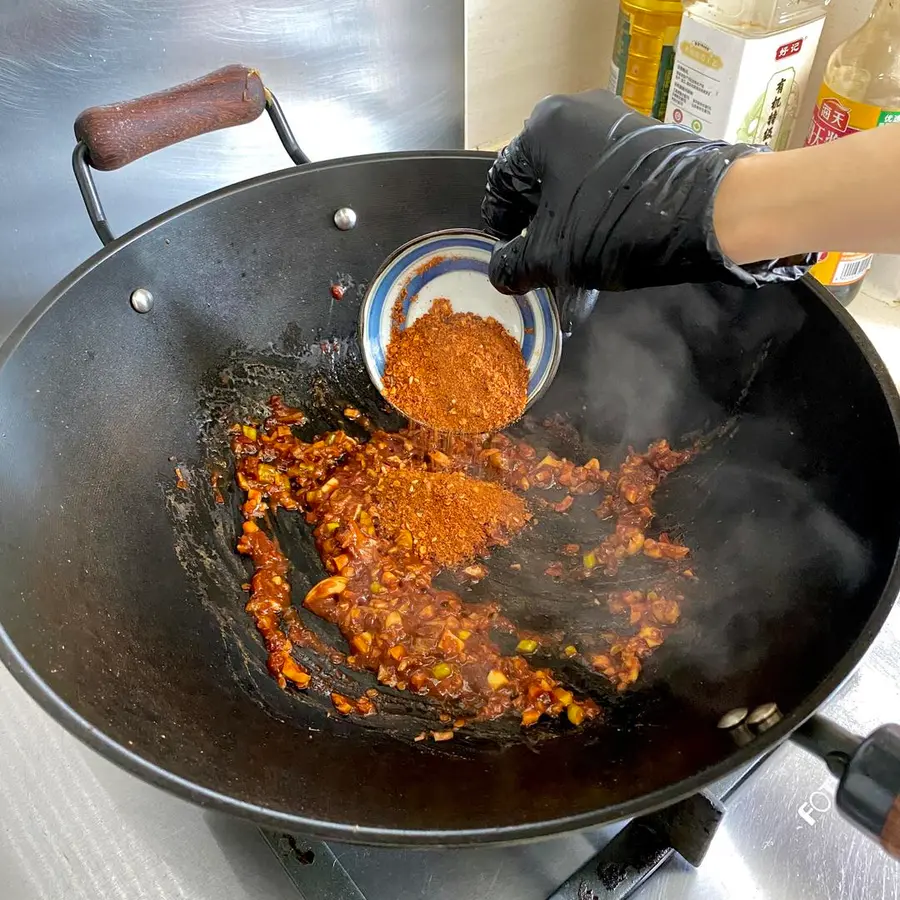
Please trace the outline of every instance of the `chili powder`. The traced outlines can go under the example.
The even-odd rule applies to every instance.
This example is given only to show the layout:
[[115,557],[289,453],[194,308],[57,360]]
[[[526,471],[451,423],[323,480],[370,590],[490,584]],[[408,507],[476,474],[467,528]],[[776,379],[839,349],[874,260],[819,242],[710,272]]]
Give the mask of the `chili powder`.
[[497,431],[519,418],[526,407],[529,373],[518,343],[497,320],[468,313],[455,313],[448,298],[437,298],[429,311],[404,330],[395,329],[387,349],[383,382],[385,397],[410,419],[444,432],[485,433]]
[[480,480],[460,472],[435,472],[418,469],[390,469],[381,479],[376,491],[375,514],[379,529],[390,539],[410,542],[420,558],[434,561],[443,566],[455,566],[484,552],[489,546],[508,543],[509,538],[523,527],[530,517],[524,500],[498,484]]

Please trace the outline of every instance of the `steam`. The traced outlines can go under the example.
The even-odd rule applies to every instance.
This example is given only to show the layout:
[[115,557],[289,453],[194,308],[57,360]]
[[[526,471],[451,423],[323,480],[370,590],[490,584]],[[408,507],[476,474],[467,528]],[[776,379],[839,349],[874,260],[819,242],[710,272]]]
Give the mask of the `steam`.
[[[815,448],[799,433],[782,393],[780,404],[760,401],[766,366],[803,326],[804,312],[788,291],[778,288],[752,292],[721,286],[682,286],[600,296],[592,315],[565,345],[561,373],[537,413],[574,409],[573,423],[588,447],[608,468],[620,461],[631,445],[640,450],[663,436],[678,448],[699,439],[703,450],[695,460],[671,476],[658,494],[658,527],[674,529],[693,550],[699,581],[684,586],[683,620],[661,652],[664,662],[645,677],[666,680],[677,670],[698,683],[738,683],[743,675],[779,678],[789,657],[829,652],[821,640],[832,605],[853,595],[869,572],[869,549],[833,509],[828,486],[802,476],[804,470],[814,471]],[[600,598],[604,590],[594,582],[592,588]]]
[[745,430],[752,430],[756,441],[772,431],[772,422],[739,423],[734,435],[709,451],[712,457],[725,458],[695,483],[686,472],[681,483],[674,483],[667,501],[685,510],[694,496],[694,521],[686,523],[687,542],[694,548],[700,582],[685,590],[683,646],[691,666],[706,679],[757,673],[761,665],[774,656],[784,660],[793,655],[799,671],[812,654],[829,653],[822,642],[837,611],[836,605],[851,598],[866,577],[870,553],[859,537],[818,495],[813,485],[772,462],[738,457],[730,463],[728,444],[741,442],[746,448]]
[[573,394],[581,400],[581,410],[575,413],[586,435],[606,447],[607,452],[619,458],[631,443],[637,447],[664,436],[675,442],[717,426],[733,416],[770,350],[794,336],[804,319],[798,306],[767,290],[752,292],[716,285],[703,288],[689,285],[621,293],[600,294],[593,312],[565,345],[560,374],[542,408],[570,408]]

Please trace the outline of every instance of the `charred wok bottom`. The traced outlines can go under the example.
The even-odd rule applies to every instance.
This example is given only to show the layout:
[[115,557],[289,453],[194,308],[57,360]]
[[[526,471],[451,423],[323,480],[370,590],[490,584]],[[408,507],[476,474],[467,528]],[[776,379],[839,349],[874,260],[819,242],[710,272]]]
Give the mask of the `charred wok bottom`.
[[[539,649],[582,660],[623,690],[638,679],[642,660],[659,647],[680,616],[681,584],[695,576],[683,563],[689,549],[661,534],[655,539],[645,536],[654,516],[652,496],[666,475],[689,460],[693,451],[673,451],[663,439],[641,454],[632,451],[614,474],[602,467],[596,458],[579,465],[498,433],[489,437],[444,439],[440,451],[424,429],[408,429],[394,433],[371,430],[369,440],[361,443],[342,431],[329,432],[306,444],[293,433],[306,417],[272,397],[269,417],[262,423],[234,425],[231,436],[238,484],[245,493],[243,533],[237,547],[254,565],[247,608],[266,643],[269,669],[281,687],[307,688],[311,676],[290,656],[293,645],[304,646],[355,668],[373,671],[382,684],[434,698],[444,709],[441,719],[462,728],[466,717],[494,718],[515,710],[524,726],[563,713],[573,726],[601,713],[594,700],[578,697],[544,668],[534,668],[525,658]],[[596,515],[614,528],[586,552],[580,544],[566,544],[544,574],[559,581],[597,579],[614,575],[631,558],[642,555],[663,564],[651,589],[606,592],[608,610],[629,624],[572,642],[564,636],[520,632],[494,602],[467,604],[456,593],[435,587],[434,578],[445,567],[463,580],[480,581],[487,569],[472,558],[511,540],[526,527],[537,527],[522,494],[539,514],[564,515],[580,498],[603,493]],[[351,648],[348,656],[326,645],[304,625],[291,600],[288,560],[258,522],[279,508],[301,512],[312,528],[320,558],[329,574],[306,594],[303,606],[338,627]],[[340,713],[370,714],[377,691],[353,699],[334,692],[331,699]],[[491,632],[506,633],[518,640],[515,653],[502,653]],[[563,498],[551,503],[536,492],[556,490]],[[436,741],[453,737],[452,729],[432,732]],[[356,410],[345,410],[347,418],[358,419]]]

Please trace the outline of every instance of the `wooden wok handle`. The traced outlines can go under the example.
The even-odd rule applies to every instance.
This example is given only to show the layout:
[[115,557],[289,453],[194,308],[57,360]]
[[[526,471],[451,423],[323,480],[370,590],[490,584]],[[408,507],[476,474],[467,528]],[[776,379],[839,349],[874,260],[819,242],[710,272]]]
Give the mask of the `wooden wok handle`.
[[895,858],[900,859],[900,798],[896,798],[887,817],[880,836],[882,845],[887,852]]
[[884,850],[895,858],[900,859],[900,725],[890,724],[882,726],[863,739],[821,715],[813,715],[791,735],[792,740],[824,761],[832,773],[840,779],[836,794],[836,806],[855,826],[879,841]]
[[836,796],[838,808],[859,827],[873,835],[889,854],[900,860],[900,725],[884,725],[865,738],[847,762]]
[[230,65],[190,82],[156,93],[125,102],[89,108],[80,113],[75,122],[75,136],[86,147],[89,163],[98,170],[115,170],[157,150],[205,133],[251,122],[260,116],[266,105],[266,90],[257,70],[242,65]]

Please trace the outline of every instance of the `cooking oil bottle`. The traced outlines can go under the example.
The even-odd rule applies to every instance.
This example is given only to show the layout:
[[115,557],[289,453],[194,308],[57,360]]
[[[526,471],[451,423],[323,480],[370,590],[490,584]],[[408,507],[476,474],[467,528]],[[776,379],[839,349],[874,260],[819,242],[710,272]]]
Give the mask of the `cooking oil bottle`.
[[[835,49],[828,61],[805,143],[809,146],[828,142],[862,130],[900,122],[900,0],[877,0],[870,16],[864,25]],[[847,305],[861,288],[863,279],[872,264],[873,255],[859,252],[830,252],[821,254],[811,273],[833,292],[839,301]]]
[[610,73],[609,90],[617,94],[633,109],[663,121],[665,114],[677,38],[683,9],[681,0],[620,0],[619,14]]

